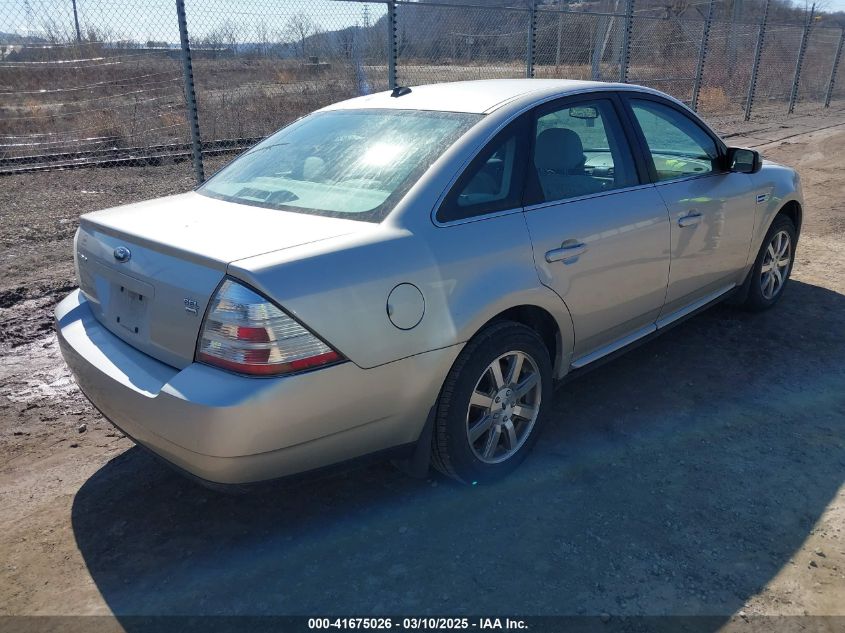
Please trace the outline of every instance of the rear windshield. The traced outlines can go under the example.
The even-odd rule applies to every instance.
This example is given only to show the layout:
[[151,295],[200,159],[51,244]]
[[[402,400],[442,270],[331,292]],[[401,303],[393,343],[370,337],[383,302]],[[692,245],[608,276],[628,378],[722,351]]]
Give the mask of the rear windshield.
[[483,115],[478,114],[374,109],[318,112],[301,119],[266,139],[228,165],[198,189],[199,193],[215,198],[269,208],[376,222],[380,222],[433,162],[440,155]]

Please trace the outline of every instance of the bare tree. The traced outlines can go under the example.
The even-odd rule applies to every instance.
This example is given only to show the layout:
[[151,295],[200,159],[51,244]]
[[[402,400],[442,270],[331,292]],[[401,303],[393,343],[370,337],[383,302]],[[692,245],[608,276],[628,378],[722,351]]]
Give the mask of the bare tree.
[[356,26],[354,27],[348,27],[337,32],[336,35],[336,39],[339,56],[347,60],[351,60],[353,57],[356,44],[356,32],[360,28]]
[[234,53],[236,49],[238,41],[237,30],[233,23],[227,20],[207,33],[205,36],[200,39],[200,44],[205,47],[218,51],[230,51]]
[[303,13],[297,13],[288,20],[286,28],[286,33],[287,39],[291,40],[297,55],[304,59],[307,57],[307,39],[318,32],[318,25],[307,15]]
[[61,25],[54,16],[50,15],[42,18],[42,29],[45,39],[53,45],[72,41],[73,37],[66,27]]
[[263,57],[268,55],[270,46],[270,37],[266,22],[264,20],[260,20],[256,25],[256,34],[258,46],[258,54]]

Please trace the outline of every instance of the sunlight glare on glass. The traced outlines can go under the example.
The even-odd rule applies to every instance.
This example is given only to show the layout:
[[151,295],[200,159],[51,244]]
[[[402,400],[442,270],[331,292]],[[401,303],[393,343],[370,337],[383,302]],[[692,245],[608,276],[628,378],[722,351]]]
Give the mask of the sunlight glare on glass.
[[390,164],[396,161],[407,149],[405,145],[401,143],[395,143],[379,142],[369,146],[361,158],[361,163],[369,166],[382,167]]

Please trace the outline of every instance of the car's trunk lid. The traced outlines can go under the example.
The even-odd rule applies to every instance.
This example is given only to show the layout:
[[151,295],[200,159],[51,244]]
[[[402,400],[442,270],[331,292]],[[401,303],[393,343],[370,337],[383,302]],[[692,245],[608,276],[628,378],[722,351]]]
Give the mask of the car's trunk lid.
[[175,367],[184,367],[193,361],[196,341],[208,301],[224,276],[229,263],[243,258],[339,236],[363,228],[360,222],[267,209],[231,203],[189,193],[92,213],[82,217],[75,245],[75,258],[80,286],[90,302],[96,318],[111,332],[138,349]]

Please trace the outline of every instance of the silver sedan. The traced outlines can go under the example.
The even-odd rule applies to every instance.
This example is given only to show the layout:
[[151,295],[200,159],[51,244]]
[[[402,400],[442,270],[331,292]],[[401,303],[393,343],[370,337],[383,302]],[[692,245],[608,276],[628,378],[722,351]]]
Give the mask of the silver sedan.
[[137,442],[204,481],[234,485],[293,474],[376,453],[392,453],[412,472],[425,473],[430,465],[463,482],[487,481],[508,473],[524,459],[546,421],[555,383],[725,298],[757,311],[778,302],[790,274],[804,211],[799,179],[792,169],[766,162],[755,151],[729,147],[685,105],[655,90],[629,85],[557,80],[493,80],[403,88],[330,105],[287,126],[239,157],[193,192],[83,215],[74,244],[79,288],[57,306],[56,317],[62,351],[83,392],[106,417]]

